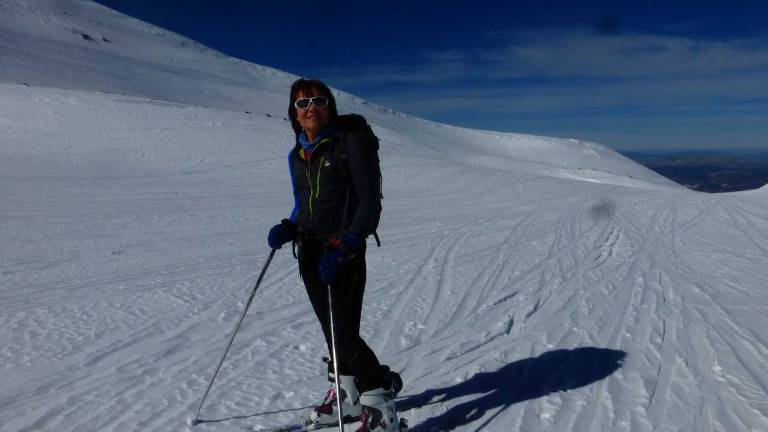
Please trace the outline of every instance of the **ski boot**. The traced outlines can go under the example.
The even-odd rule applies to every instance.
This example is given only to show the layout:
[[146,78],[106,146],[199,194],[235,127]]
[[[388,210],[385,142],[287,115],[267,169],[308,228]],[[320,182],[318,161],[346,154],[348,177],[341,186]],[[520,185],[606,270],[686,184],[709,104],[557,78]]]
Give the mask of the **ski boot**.
[[379,382],[381,386],[376,388],[364,391],[360,396],[360,402],[363,406],[363,412],[360,421],[361,425],[360,429],[354,432],[405,432],[407,429],[407,422],[403,419],[399,419],[395,402],[395,398],[402,388],[403,384],[401,377],[398,373],[390,371],[388,367],[383,366],[379,374]]
[[363,412],[360,419],[361,427],[355,432],[406,432],[408,428],[406,420],[398,417],[395,399],[396,392],[391,388],[380,388],[368,391],[360,395],[360,401],[363,406]]

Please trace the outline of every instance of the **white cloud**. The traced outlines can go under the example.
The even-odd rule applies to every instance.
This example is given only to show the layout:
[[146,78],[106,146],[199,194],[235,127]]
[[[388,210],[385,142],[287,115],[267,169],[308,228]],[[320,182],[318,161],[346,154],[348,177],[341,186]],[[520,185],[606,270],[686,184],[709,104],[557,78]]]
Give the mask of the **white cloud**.
[[617,79],[656,78],[660,79],[702,77],[716,78],[722,73],[764,73],[768,79],[768,36],[733,40],[705,40],[681,37],[646,34],[601,35],[585,31],[558,32],[548,31],[510,33],[502,46],[477,50],[451,50],[426,52],[422,63],[407,65],[369,65],[356,69],[345,68],[325,70],[325,75],[336,78],[341,82],[354,85],[392,83],[430,83],[446,81],[515,78],[608,78]]
[[[378,100],[399,100],[401,104],[417,104],[442,110],[496,105],[492,99],[502,94],[522,101],[514,109],[521,110],[569,107],[598,107],[649,104],[705,103],[723,99],[768,99],[768,37],[722,41],[714,41],[659,35],[600,35],[583,31],[565,32],[516,32],[506,39],[507,44],[500,48],[461,52],[454,50],[426,53],[424,63],[408,65],[370,65],[355,69],[348,68],[324,71],[333,85],[353,91],[357,88],[386,88],[387,92],[375,95]],[[407,85],[406,89],[393,94],[390,84]]]
[[612,77],[616,78],[701,76],[744,70],[761,70],[768,73],[768,37],[733,40],[704,40],[680,37],[639,34],[600,35],[589,32],[579,31],[566,33],[534,32],[519,33],[512,43],[503,48],[479,52],[477,58],[486,66],[491,76],[527,76],[531,75],[561,77]]
[[768,37],[760,36],[746,39],[712,40],[649,34],[600,35],[585,31],[556,32],[538,31],[494,35],[495,43],[502,42],[499,47],[460,51],[452,50],[426,53],[423,63],[411,65],[368,65],[358,70],[329,70],[327,74],[332,84],[403,111],[439,120],[468,124],[482,120],[485,126],[493,128],[491,119],[524,118],[541,124],[551,121],[554,125],[567,117],[573,122],[569,134],[578,135],[576,118],[588,129],[590,120],[594,122],[593,133],[614,136],[617,142],[630,142],[622,133],[623,127],[660,129],[646,134],[669,135],[672,122],[665,118],[673,119],[678,132],[686,130],[693,136],[698,126],[716,123],[728,127],[722,118],[735,125],[744,120],[743,138],[739,138],[735,127],[730,127],[731,141],[757,142],[759,133],[766,133],[759,118],[768,118]]

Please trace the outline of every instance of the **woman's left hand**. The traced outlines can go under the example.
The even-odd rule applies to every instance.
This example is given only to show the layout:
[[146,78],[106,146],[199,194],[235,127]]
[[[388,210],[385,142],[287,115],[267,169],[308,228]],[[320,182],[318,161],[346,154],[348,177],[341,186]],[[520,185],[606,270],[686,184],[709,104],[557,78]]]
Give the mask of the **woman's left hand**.
[[363,248],[364,244],[360,238],[352,234],[345,234],[339,238],[334,238],[330,240],[330,246],[329,250],[319,261],[318,265],[320,278],[322,283],[327,285],[332,281],[343,267],[345,263]]

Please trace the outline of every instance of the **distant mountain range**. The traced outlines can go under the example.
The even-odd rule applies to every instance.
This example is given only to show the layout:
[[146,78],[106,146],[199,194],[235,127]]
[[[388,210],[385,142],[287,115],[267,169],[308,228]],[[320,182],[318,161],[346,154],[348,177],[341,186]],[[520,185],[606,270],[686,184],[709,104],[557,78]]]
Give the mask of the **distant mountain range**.
[[768,151],[735,150],[731,151],[700,151],[694,150],[679,152],[621,152],[626,156],[669,178],[694,190],[705,192],[727,192],[756,189],[768,183]]

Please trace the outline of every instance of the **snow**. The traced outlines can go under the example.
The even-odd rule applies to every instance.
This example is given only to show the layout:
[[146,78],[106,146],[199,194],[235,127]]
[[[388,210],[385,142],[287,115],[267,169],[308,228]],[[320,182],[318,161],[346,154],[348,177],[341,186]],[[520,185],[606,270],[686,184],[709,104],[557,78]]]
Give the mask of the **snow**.
[[[268,228],[286,215],[292,205],[286,157],[292,138],[285,116],[288,87],[296,76],[229,58],[180,37],[89,2],[5,0],[0,6],[0,131],[0,379],[0,431],[216,431],[275,425],[293,420],[324,394],[323,343],[289,249],[277,253],[200,417],[211,421],[191,428],[184,423],[195,408],[268,253],[265,239]],[[365,115],[381,138],[385,192],[381,250],[369,243],[369,274],[362,332],[383,360],[402,373],[406,384],[398,404],[414,430],[499,431],[759,431],[768,430],[768,377],[761,368],[767,359],[768,205],[762,190],[718,195],[691,192],[597,144],[582,141],[462,129],[404,115],[338,91],[340,109]]]

